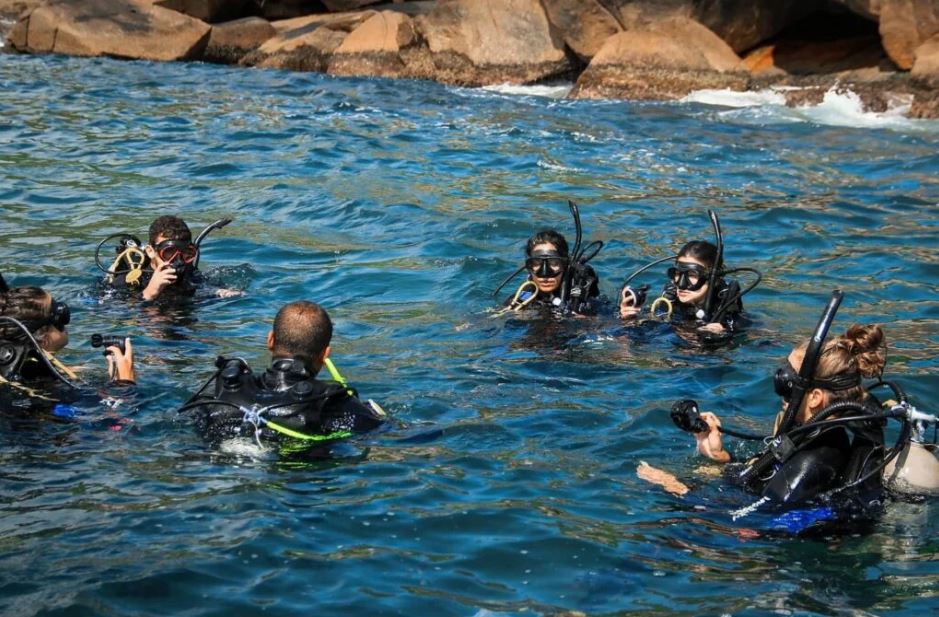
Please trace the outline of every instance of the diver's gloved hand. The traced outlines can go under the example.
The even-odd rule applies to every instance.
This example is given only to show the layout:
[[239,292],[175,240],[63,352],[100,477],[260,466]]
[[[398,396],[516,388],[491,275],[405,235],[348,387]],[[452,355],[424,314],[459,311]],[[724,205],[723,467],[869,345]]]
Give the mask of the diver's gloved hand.
[[634,289],[627,285],[622,289],[620,299],[620,306],[619,308],[621,317],[626,318],[631,318],[637,316],[640,312],[642,306],[646,300],[649,287],[647,284]]

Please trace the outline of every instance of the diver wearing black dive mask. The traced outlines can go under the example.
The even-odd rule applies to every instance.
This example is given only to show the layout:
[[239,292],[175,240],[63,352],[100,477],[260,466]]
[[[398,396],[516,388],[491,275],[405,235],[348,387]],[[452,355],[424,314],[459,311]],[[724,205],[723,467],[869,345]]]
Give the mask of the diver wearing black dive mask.
[[710,270],[699,264],[683,262],[676,262],[674,266],[668,268],[667,273],[668,277],[678,290],[687,291],[698,291],[708,282],[710,275]]
[[544,279],[554,279],[560,277],[564,272],[567,266],[568,259],[560,254],[555,250],[539,250],[534,252],[526,260],[526,268],[529,272],[531,276]]

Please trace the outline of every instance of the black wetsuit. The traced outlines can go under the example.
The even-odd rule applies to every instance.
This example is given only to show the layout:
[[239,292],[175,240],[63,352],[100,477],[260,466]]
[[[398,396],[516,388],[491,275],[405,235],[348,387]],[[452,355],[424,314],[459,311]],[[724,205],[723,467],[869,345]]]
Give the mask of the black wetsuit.
[[310,377],[300,360],[289,358],[274,358],[264,373],[256,376],[241,360],[228,360],[215,379],[214,396],[201,394],[185,405],[196,414],[196,424],[205,437],[214,440],[242,435],[275,438],[283,436],[284,432],[271,427],[270,422],[306,436],[319,437],[367,431],[379,426],[385,419],[383,412],[363,403],[345,387],[335,382],[318,380]]
[[[872,421],[852,423],[849,429],[842,425],[821,426],[817,435],[808,435],[809,439],[801,444],[797,451],[781,463],[777,463],[760,477],[756,477],[746,483],[745,488],[771,500],[774,504],[787,506],[809,502],[840,487],[845,487],[868,475],[867,479],[850,488],[834,491],[834,501],[838,506],[864,509],[879,504],[882,494],[881,473],[872,471],[883,461],[884,441],[882,422]],[[735,466],[727,471],[732,478],[739,478],[739,473],[748,467]],[[877,399],[870,395],[864,404],[874,410],[878,405]]]
[[[568,309],[579,315],[594,315],[598,313],[600,304],[599,279],[594,269],[586,263],[576,266],[574,274],[571,278],[571,289],[567,303],[561,299],[560,290],[548,294],[538,293],[538,297],[524,306],[522,310]],[[515,297],[513,296],[506,299],[505,306],[510,305]]]
[[723,278],[716,282],[717,293],[712,304],[710,314],[699,319],[696,314],[700,307],[694,305],[686,304],[679,302],[677,294],[678,290],[676,285],[670,281],[665,286],[661,295],[672,303],[673,311],[673,318],[679,321],[698,321],[702,323],[715,323],[715,318],[731,334],[741,327],[742,323],[743,304],[740,298],[733,299],[739,292],[739,285],[734,281],[726,282]]
[[[113,289],[124,290],[130,295],[136,296],[142,293],[149,283],[153,275],[153,270],[146,268],[141,271],[141,276],[134,282],[126,281],[128,273],[122,273],[114,275],[110,284]],[[201,286],[203,282],[202,277],[197,269],[193,274],[184,279],[167,286],[160,292],[159,297],[167,296],[188,297],[194,295],[197,288]]]

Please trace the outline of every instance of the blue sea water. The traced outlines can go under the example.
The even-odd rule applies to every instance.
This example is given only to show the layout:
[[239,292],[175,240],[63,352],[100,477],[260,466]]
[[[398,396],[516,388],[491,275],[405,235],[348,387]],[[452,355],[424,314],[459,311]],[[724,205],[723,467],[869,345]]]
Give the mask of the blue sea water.
[[[808,336],[833,288],[847,293],[836,328],[858,321],[880,321],[889,331],[889,368],[922,409],[937,411],[939,389],[939,125],[827,108],[816,112],[766,105],[738,109],[691,103],[582,102],[437,85],[207,66],[0,55],[0,270],[10,282],[42,285],[73,306],[72,342],[61,358],[84,369],[92,389],[71,418],[14,409],[0,420],[0,608],[8,615],[739,615],[925,615],[939,606],[938,502],[891,503],[872,531],[816,539],[759,532],[761,515],[731,520],[749,499],[698,473],[691,440],[672,426],[666,411],[676,398],[694,398],[738,428],[767,430],[779,404],[772,394],[771,373],[793,344]],[[566,199],[580,202],[586,236],[607,243],[595,261],[605,293],[614,294],[627,273],[693,238],[710,239],[706,208],[721,212],[729,263],[762,269],[765,283],[746,299],[757,326],[729,347],[702,351],[662,326],[625,327],[611,316],[548,325],[491,315],[491,290],[520,263],[523,241],[546,225],[573,235]],[[333,358],[364,396],[381,401],[393,418],[386,430],[341,444],[323,461],[239,444],[217,449],[203,443],[173,410],[212,372],[216,354],[237,354],[263,366],[265,336],[278,306],[301,297],[323,303],[335,319]],[[206,240],[202,266],[212,279],[247,293],[231,299],[203,299],[178,315],[100,297],[93,247],[105,235],[126,230],[144,236],[150,220],[163,213],[179,213],[196,229],[226,215],[236,220]],[[102,399],[93,392],[103,360],[86,342],[95,332],[133,335],[140,376],[137,395]],[[640,460],[671,470],[695,486],[689,497],[674,497],[636,478]]]

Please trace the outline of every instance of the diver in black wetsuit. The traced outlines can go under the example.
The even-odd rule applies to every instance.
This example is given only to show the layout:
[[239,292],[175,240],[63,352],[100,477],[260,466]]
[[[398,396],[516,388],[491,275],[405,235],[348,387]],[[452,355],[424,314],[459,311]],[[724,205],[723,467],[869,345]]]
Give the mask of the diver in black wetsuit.
[[[75,391],[79,388],[73,381],[77,376],[53,356],[70,342],[67,327],[71,320],[71,313],[67,304],[55,300],[49,293],[38,287],[20,287],[8,288],[0,276],[0,384],[5,384],[30,394],[51,384],[62,384]],[[135,376],[132,347],[129,339],[107,346],[106,356],[109,374],[113,382],[122,385],[134,384]]]
[[524,271],[529,275],[512,297],[506,300],[503,312],[531,309],[550,309],[582,315],[596,314],[599,300],[599,281],[597,273],[588,263],[599,251],[604,244],[597,240],[582,247],[582,232],[578,207],[573,202],[569,202],[577,232],[574,249],[570,250],[565,236],[552,229],[539,231],[527,241],[525,249],[526,263],[497,288],[496,294],[513,278]]
[[[886,362],[884,331],[877,325],[852,325],[844,335],[825,342],[827,332],[842,297],[836,291],[812,339],[792,351],[774,378],[775,391],[783,398],[783,406],[766,449],[745,463],[728,468],[727,478],[761,497],[755,506],[791,506],[812,503],[823,503],[863,515],[880,505],[882,498],[882,470],[886,461],[883,428],[887,417],[879,402],[863,385],[862,378],[881,378]],[[733,458],[724,448],[721,434],[726,433],[749,439],[763,439],[724,428],[716,414],[706,412],[699,415],[695,401],[685,400],[674,404],[671,417],[679,427],[694,434],[699,452],[714,461],[728,464]],[[640,477],[661,485],[673,492],[684,493],[688,489],[670,474],[646,465],[638,470]]]
[[[716,213],[709,211],[714,228],[717,244],[699,240],[686,243],[674,258],[674,264],[666,270],[668,279],[660,297],[652,303],[652,312],[657,315],[660,310],[680,323],[693,323],[699,332],[715,335],[729,335],[740,329],[744,322],[742,297],[756,286],[760,280],[759,272],[750,268],[725,269],[723,258],[723,239]],[[619,314],[624,319],[634,319],[639,316],[647,295],[648,285],[634,289],[628,285],[636,275],[652,266],[673,258],[667,257],[646,265],[628,277],[620,295]],[[743,292],[738,282],[727,278],[728,274],[742,271],[756,274],[756,279]]]
[[[125,290],[148,301],[169,297],[191,297],[204,282],[198,270],[201,242],[212,230],[221,228],[229,223],[231,219],[221,219],[209,226],[193,241],[190,228],[180,217],[165,215],[154,220],[149,228],[149,243],[142,247],[137,237],[127,234],[115,234],[105,239],[98,247],[96,254],[96,262],[107,274],[105,282],[112,287]],[[117,257],[109,269],[100,264],[101,249],[111,239],[118,239]],[[215,289],[214,295],[229,297],[241,294],[235,290]]]
[[[267,339],[267,346],[272,355],[271,364],[261,375],[255,375],[243,359],[220,357],[216,363],[218,370],[179,411],[194,413],[197,427],[210,442],[243,435],[269,439],[286,437],[313,442],[340,438],[377,427],[387,416],[375,402],[362,403],[352,388],[342,380],[329,360],[332,323],[326,311],[314,302],[299,301],[287,305],[279,311]],[[314,378],[325,364],[337,381],[322,381]]]

